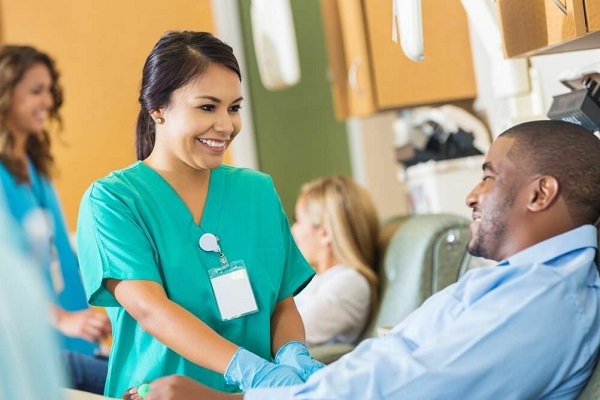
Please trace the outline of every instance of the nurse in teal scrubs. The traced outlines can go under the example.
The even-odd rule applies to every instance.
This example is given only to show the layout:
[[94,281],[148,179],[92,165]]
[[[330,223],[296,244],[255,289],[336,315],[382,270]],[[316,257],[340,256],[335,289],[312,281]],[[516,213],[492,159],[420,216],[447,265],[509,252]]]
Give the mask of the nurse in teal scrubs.
[[161,37],[146,60],[139,99],[141,107],[137,125],[137,162],[93,183],[82,198],[77,233],[79,255],[86,290],[90,304],[106,307],[114,327],[114,339],[105,394],[117,398],[130,388],[169,374],[182,374],[224,392],[235,392],[249,388],[298,384],[323,365],[311,358],[304,344],[304,329],[293,298],[313,276],[313,271],[297,248],[271,178],[261,172],[222,165],[224,152],[241,129],[240,109],[242,104],[241,75],[237,61],[230,47],[209,33],[197,32],[169,32]]
[[[50,137],[44,126],[50,119],[60,123],[60,110],[62,103],[62,92],[54,62],[48,55],[29,46],[1,45],[0,50],[0,179],[1,193],[8,210],[25,232],[54,296],[51,311],[51,318],[56,329],[60,332],[65,350],[63,354],[72,374],[71,381],[74,388],[95,392],[103,391],[107,368],[106,362],[92,357],[92,353],[98,346],[97,342],[110,334],[111,326],[105,314],[92,311],[88,306],[80,276],[78,262],[72,247],[56,193],[50,179],[53,163],[50,145]],[[27,287],[27,282],[23,282],[23,287]]]

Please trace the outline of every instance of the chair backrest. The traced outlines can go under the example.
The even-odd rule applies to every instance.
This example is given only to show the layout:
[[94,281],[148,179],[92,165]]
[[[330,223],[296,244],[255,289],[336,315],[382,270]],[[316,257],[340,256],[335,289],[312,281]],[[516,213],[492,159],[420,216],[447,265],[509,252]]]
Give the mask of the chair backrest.
[[[377,336],[377,327],[392,327],[400,322],[432,294],[444,288],[457,280],[460,275],[466,271],[470,263],[470,257],[466,250],[470,235],[468,228],[470,221],[460,216],[444,214],[430,214],[424,215],[397,216],[383,222],[379,246],[384,256],[379,272],[381,286],[379,306],[376,314],[360,339]],[[337,343],[311,347],[311,355],[325,364],[333,362],[354,348],[354,345]]]
[[467,269],[470,258],[466,248],[471,236],[468,228],[470,221],[462,216],[446,214],[427,214],[398,217],[387,221],[383,227],[383,246],[393,232],[385,249],[382,266],[379,274],[381,281],[380,304],[375,316],[363,336],[368,337],[377,336],[377,327],[392,327],[400,322],[411,312],[418,307],[432,294],[455,282]]
[[583,392],[578,396],[578,400],[595,400],[600,399],[600,369],[597,365],[594,371]]

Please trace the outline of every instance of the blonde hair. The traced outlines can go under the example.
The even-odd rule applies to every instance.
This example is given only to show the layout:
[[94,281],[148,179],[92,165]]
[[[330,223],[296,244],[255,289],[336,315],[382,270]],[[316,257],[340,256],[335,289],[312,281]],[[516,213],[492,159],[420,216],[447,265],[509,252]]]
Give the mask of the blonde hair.
[[305,184],[301,188],[298,200],[304,207],[312,224],[316,226],[322,226],[330,235],[332,242],[332,249],[335,257],[342,263],[354,269],[366,278],[371,288],[371,318],[374,314],[378,303],[378,277],[380,224],[378,215],[369,193],[352,179],[346,176],[337,175],[320,178]]
[[[43,64],[49,69],[52,80],[51,90],[53,101],[53,106],[49,112],[50,119],[57,122],[60,129],[62,121],[59,111],[62,104],[62,89],[59,83],[59,74],[51,57],[29,46],[2,45],[0,49],[0,160],[19,182],[28,182],[27,166],[15,158],[14,140],[4,121],[11,106],[11,100],[14,89],[29,69],[36,64]],[[38,134],[29,135],[26,145],[26,152],[35,167],[43,175],[49,178],[53,163],[53,158],[50,152],[51,141],[48,131],[44,130]]]

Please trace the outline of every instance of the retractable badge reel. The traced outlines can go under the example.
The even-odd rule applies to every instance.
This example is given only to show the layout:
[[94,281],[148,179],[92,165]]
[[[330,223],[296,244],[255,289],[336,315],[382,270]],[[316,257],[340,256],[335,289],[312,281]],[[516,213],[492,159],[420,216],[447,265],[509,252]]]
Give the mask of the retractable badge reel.
[[218,253],[220,264],[219,266],[208,270],[209,277],[215,298],[223,321],[230,320],[258,311],[257,303],[254,296],[245,264],[243,260],[234,261],[229,263],[225,255],[221,250],[218,237],[211,233],[204,233],[199,240],[199,247],[206,252],[213,252]]

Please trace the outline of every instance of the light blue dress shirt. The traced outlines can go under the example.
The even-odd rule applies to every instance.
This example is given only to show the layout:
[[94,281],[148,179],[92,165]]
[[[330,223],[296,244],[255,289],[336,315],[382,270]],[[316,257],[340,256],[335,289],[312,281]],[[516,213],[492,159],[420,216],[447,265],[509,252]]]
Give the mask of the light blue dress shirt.
[[59,358],[56,338],[50,327],[47,289],[42,282],[41,271],[28,254],[24,234],[17,223],[9,213],[3,197],[3,189],[0,184],[0,356],[0,399],[36,400],[40,399],[55,400],[64,398],[60,388],[65,386],[65,379]]
[[581,392],[597,360],[600,341],[600,281],[594,260],[597,243],[597,228],[586,225],[537,244],[494,266],[475,269],[464,275],[459,281],[434,295],[383,338],[364,340],[355,350],[329,366],[317,372],[303,385],[284,388],[247,391],[245,399],[472,399],[573,399]]

